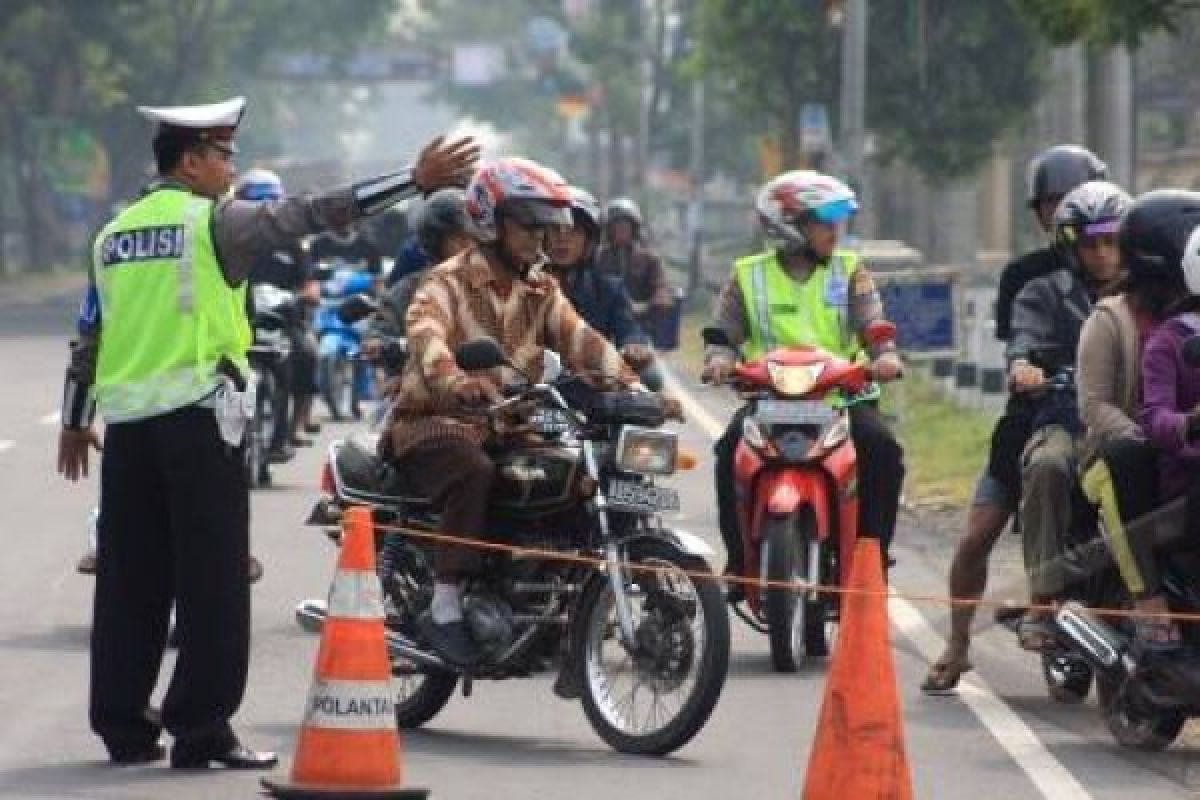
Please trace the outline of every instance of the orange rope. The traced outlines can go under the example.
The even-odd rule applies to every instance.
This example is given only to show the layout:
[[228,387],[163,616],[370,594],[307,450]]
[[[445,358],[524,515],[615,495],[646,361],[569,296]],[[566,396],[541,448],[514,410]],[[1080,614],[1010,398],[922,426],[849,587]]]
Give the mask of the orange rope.
[[[785,581],[726,575],[719,578],[725,582],[760,589],[780,589],[834,595],[862,595],[892,597],[917,603],[969,607],[1009,608],[1009,604],[977,598],[959,598],[942,595],[932,595],[892,589],[884,590],[868,590],[800,581]],[[578,553],[548,550],[466,538],[443,533],[376,523],[374,527],[382,531],[400,533],[415,539],[476,549],[587,566],[603,570],[608,565],[605,559]],[[1087,607],[1090,612],[1102,617],[1164,619],[1189,622],[1200,622],[1200,613],[1142,611],[1134,609],[1110,609]],[[693,578],[710,579],[717,577],[711,571],[697,571],[622,562],[620,566],[633,572],[683,574]],[[1056,606],[1045,604],[1029,604],[1021,607],[1030,610],[1052,612],[1057,610]]]

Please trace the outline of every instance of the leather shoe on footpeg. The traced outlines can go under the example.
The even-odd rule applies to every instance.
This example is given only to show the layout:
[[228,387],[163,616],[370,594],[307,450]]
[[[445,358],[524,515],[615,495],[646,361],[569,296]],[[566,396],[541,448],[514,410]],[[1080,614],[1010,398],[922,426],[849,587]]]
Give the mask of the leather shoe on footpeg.
[[278,757],[274,752],[255,751],[241,744],[237,744],[224,752],[213,754],[178,753],[172,750],[171,759],[171,767],[179,769],[206,769],[212,767],[220,767],[239,770],[268,769],[275,767],[278,762]]

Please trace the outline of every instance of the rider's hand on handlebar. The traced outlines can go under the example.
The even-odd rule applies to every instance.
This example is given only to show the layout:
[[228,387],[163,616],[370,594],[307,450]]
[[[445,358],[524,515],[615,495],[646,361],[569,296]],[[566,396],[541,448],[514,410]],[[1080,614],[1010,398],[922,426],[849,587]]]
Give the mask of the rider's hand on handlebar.
[[728,382],[733,373],[735,364],[729,359],[721,356],[712,356],[706,361],[700,377],[702,382],[713,385],[722,385]]
[[448,143],[444,136],[439,136],[427,145],[421,152],[413,171],[413,179],[420,191],[429,192],[446,187],[465,186],[474,171],[480,155],[480,145],[470,137],[461,138]]
[[454,384],[452,391],[458,403],[465,407],[480,407],[490,403],[498,403],[501,399],[493,386],[488,382],[474,376],[465,376]]
[[881,383],[892,382],[903,375],[903,364],[898,354],[891,352],[886,352],[877,357],[871,364],[870,368],[872,378]]
[[659,394],[663,407],[664,413],[667,419],[677,421],[682,423],[686,421],[682,403],[678,397],[661,391]]
[[640,370],[648,366],[653,359],[653,354],[649,347],[644,344],[638,343],[631,343],[622,348],[621,355],[628,365],[635,370]]
[[1010,381],[1015,391],[1026,391],[1037,388],[1045,383],[1046,378],[1042,369],[1022,360],[1017,360],[1012,364],[1009,375]]

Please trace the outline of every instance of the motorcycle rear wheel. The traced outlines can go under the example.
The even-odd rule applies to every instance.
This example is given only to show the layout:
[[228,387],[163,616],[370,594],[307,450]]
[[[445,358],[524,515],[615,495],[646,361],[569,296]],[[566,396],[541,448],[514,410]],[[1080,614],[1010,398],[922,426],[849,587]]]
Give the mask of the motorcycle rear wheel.
[[[711,573],[703,559],[690,557],[664,542],[649,540],[635,543],[630,560],[662,571],[634,573],[629,582],[636,637],[645,648],[631,655],[619,641],[613,588],[608,578],[589,581],[578,603],[572,639],[573,662],[580,671],[581,703],[592,727],[603,740],[620,753],[664,756],[687,744],[706,724],[722,691],[727,674],[730,643],[728,615],[717,577],[699,577],[695,573]],[[639,694],[652,697],[652,704],[639,727]],[[626,683],[630,687],[622,697],[614,697]]]
[[1187,716],[1183,711],[1172,709],[1149,709],[1136,707],[1120,683],[1114,679],[1099,673],[1096,679],[1097,694],[1101,711],[1107,728],[1118,743],[1127,748],[1150,752],[1163,751],[1177,738],[1187,720]]
[[[387,557],[379,559],[381,583],[389,606],[387,625],[406,635],[411,634],[414,621],[428,603],[428,595],[422,588],[432,583],[425,555],[418,547],[405,542],[393,542]],[[413,729],[424,725],[444,709],[451,699],[458,684],[458,674],[436,671],[420,671],[413,664],[393,662],[394,711],[397,727],[401,729]]]

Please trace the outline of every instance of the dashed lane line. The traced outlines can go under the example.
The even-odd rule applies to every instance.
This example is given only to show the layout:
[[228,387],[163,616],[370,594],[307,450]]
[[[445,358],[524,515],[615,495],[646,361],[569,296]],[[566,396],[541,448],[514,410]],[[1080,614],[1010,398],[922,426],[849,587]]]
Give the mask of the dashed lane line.
[[58,425],[61,420],[61,411],[56,410],[39,418],[39,424],[45,426]]
[[[1058,800],[1090,800],[1091,795],[1057,759],[1021,718],[995,694],[981,677],[977,674],[965,676],[958,695],[964,703],[1037,788],[1042,797]],[[911,603],[901,598],[894,597],[889,600],[889,615],[895,628],[915,645],[931,663],[939,656],[945,642]],[[713,441],[721,436],[725,428],[670,372],[664,369],[668,390],[678,398],[689,421],[695,421]]]
[[0,452],[3,452],[12,448],[15,446],[15,442],[10,440],[0,440]]

